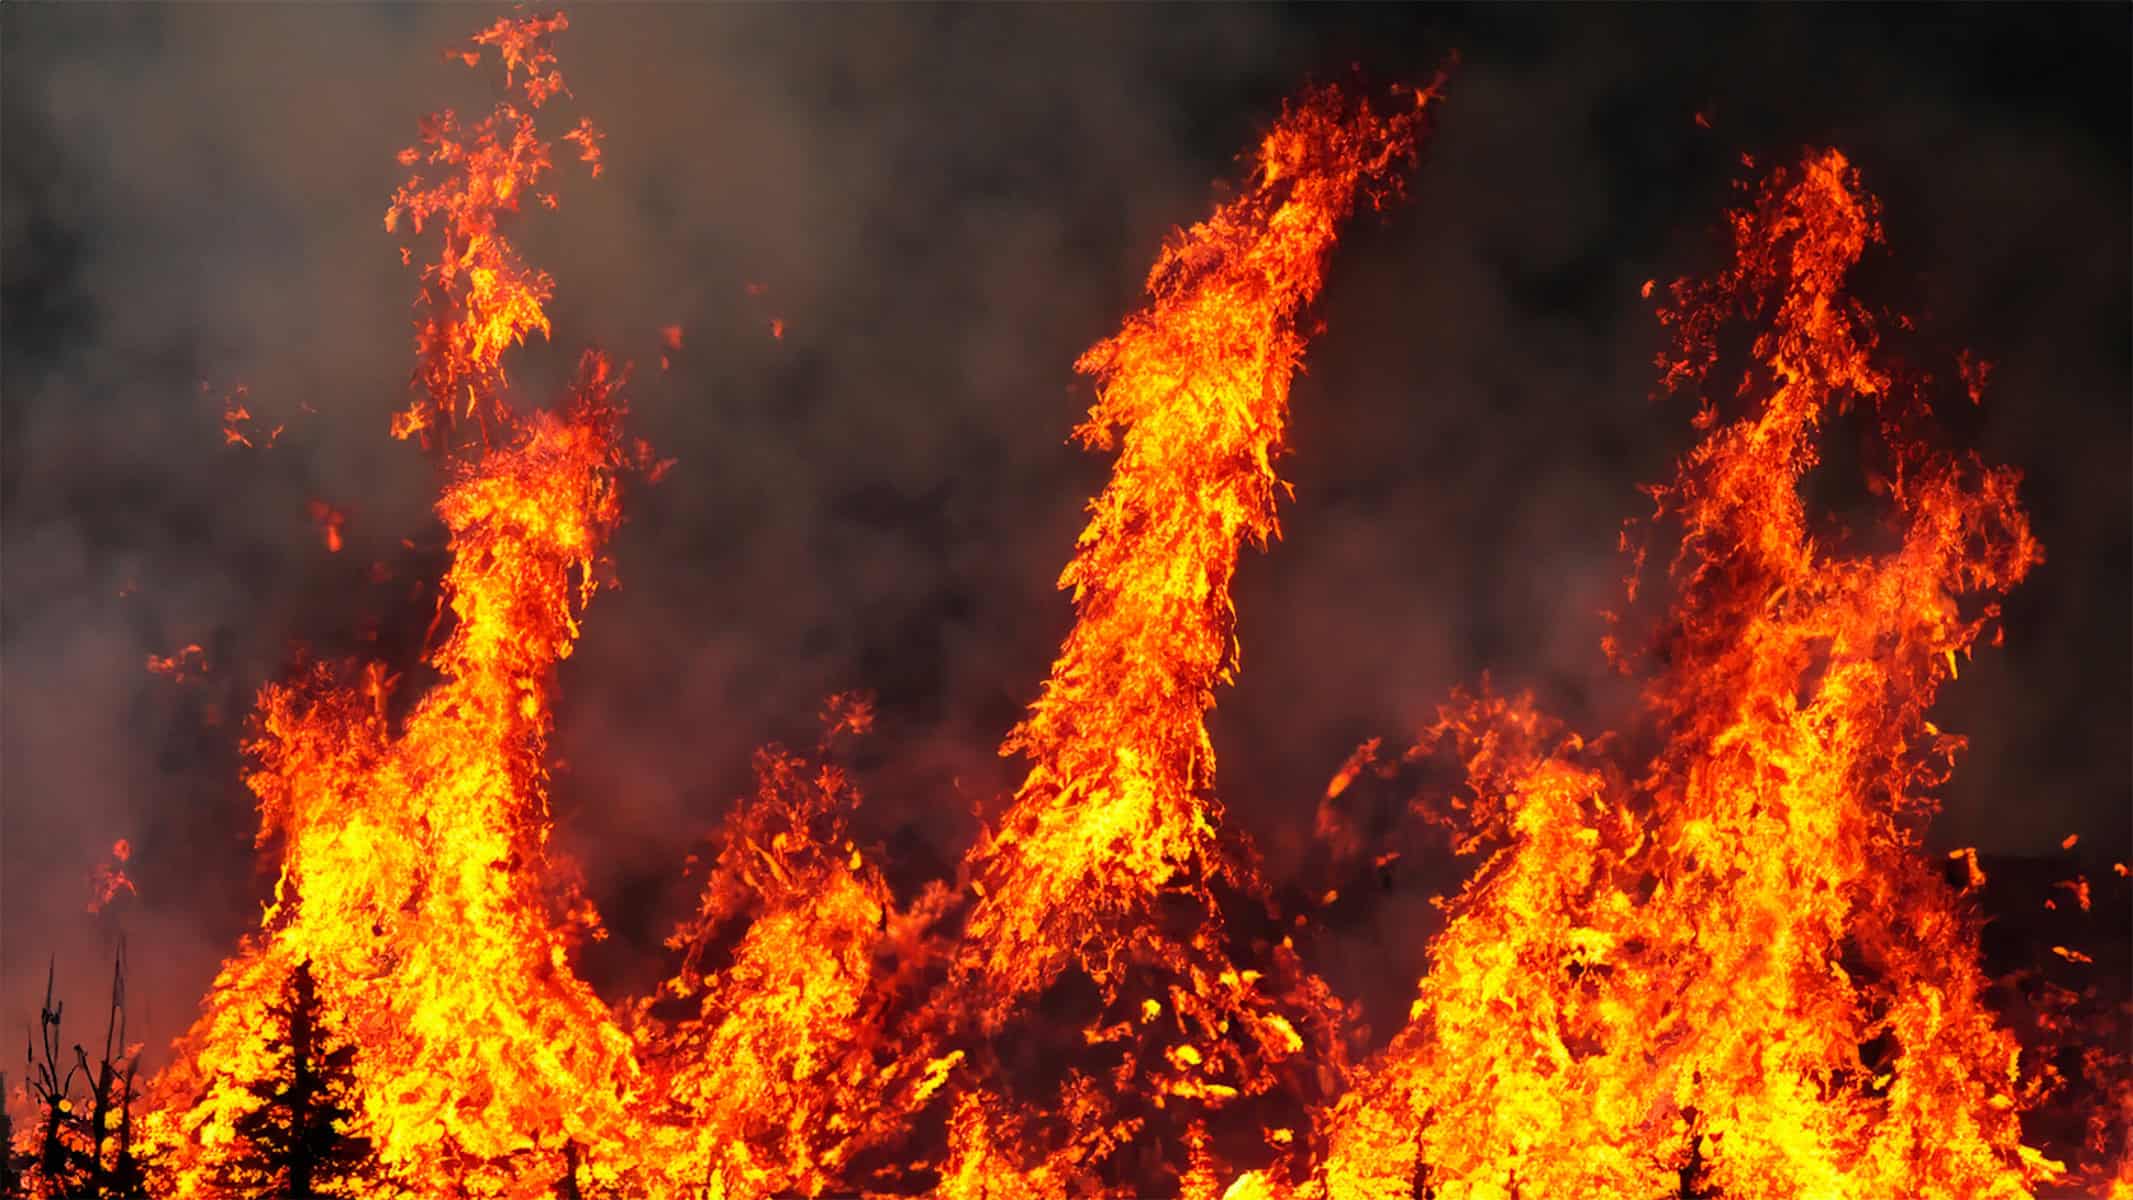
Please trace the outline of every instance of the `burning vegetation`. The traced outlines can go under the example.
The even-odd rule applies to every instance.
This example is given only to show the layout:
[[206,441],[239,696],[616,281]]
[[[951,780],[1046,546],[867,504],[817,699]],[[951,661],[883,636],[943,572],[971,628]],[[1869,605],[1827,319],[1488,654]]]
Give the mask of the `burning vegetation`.
[[[816,746],[761,750],[757,786],[711,839],[697,910],[671,936],[672,976],[656,995],[611,1005],[574,968],[601,921],[548,841],[552,680],[598,590],[626,486],[665,469],[623,431],[628,370],[589,350],[552,408],[527,408],[505,366],[529,334],[549,335],[553,279],[524,261],[506,231],[530,207],[553,207],[554,144],[536,122],[567,89],[552,46],[560,16],[500,19],[454,58],[502,62],[507,98],[471,125],[445,111],[427,120],[384,222],[421,270],[412,401],[389,425],[437,457],[449,557],[421,695],[400,698],[385,667],[323,663],[261,691],[248,743],[261,849],[279,864],[272,900],[158,1073],[139,1083],[117,988],[103,1060],[62,1053],[54,1002],[0,1185],[33,1196],[625,1197],[1162,1195],[1220,1198],[2027,1197],[2076,1186],[2133,1196],[2124,1012],[2056,967],[1995,981],[1981,963],[1978,860],[1929,858],[1922,833],[1962,743],[1927,714],[1980,639],[1997,645],[1995,601],[2041,560],[2010,470],[1949,448],[1932,417],[1939,382],[1882,349],[1884,319],[1851,295],[1848,276],[1882,237],[1874,201],[1837,150],[1768,173],[1731,217],[1732,262],[1709,280],[1673,284],[1661,386],[1694,397],[1699,442],[1623,537],[1632,572],[1607,653],[1642,683],[1643,709],[1625,730],[1581,736],[1517,695],[1456,695],[1402,756],[1365,745],[1329,787],[1316,827],[1334,861],[1382,859],[1352,807],[1366,772],[1414,786],[1403,818],[1475,864],[1432,944],[1405,1028],[1373,1054],[1350,1004],[1310,967],[1311,919],[1286,909],[1221,805],[1206,715],[1240,663],[1230,584],[1242,549],[1274,538],[1289,390],[1338,229],[1357,207],[1397,198],[1442,82],[1375,102],[1331,87],[1301,94],[1267,132],[1238,197],[1169,242],[1147,280],[1148,305],[1076,363],[1099,397],[1075,436],[1117,458],[1063,577],[1077,617],[1033,706],[1001,747],[1027,774],[948,878],[901,893],[854,827],[863,792],[844,755],[873,723],[866,696],[833,696]],[[1872,430],[1874,526],[1838,530],[1807,499],[1824,432],[1849,420]],[[582,118],[561,136],[596,177],[601,134]],[[2062,887],[2068,907],[2125,883],[2123,870]],[[132,890],[120,841],[97,903]],[[1986,371],[1966,355],[1950,383],[1977,400]],[[200,654],[192,647],[151,667],[180,678]],[[227,437],[252,445],[234,401]],[[337,551],[343,517],[316,516]]]

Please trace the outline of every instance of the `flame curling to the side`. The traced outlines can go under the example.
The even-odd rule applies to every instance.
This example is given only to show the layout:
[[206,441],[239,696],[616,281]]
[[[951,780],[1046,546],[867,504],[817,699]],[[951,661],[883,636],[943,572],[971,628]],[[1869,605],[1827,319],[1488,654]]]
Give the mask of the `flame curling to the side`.
[[1077,619],[1030,714],[1001,748],[1030,758],[1032,768],[995,834],[969,856],[980,900],[969,921],[970,968],[1001,1005],[1046,985],[1071,963],[1102,983],[1117,975],[1126,947],[1166,888],[1194,889],[1226,865],[1216,842],[1221,813],[1213,791],[1215,760],[1203,717],[1236,668],[1235,613],[1229,590],[1241,546],[1273,538],[1290,381],[1305,349],[1297,315],[1317,296],[1337,228],[1361,196],[1376,201],[1396,188],[1432,90],[1415,93],[1413,108],[1387,116],[1325,88],[1290,109],[1260,148],[1250,190],[1168,244],[1148,278],[1149,306],[1081,357],[1076,369],[1097,379],[1101,398],[1074,435],[1089,447],[1120,450],[1111,481],[1098,497],[1060,586],[1073,589]]

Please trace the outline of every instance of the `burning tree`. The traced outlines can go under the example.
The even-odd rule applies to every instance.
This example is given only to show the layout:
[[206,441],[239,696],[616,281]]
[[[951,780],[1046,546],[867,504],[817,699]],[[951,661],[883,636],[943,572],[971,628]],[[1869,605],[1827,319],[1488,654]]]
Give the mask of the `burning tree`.
[[357,1131],[360,1116],[355,1073],[356,1047],[331,1026],[308,960],[291,970],[283,997],[267,1009],[273,1030],[264,1041],[264,1072],[244,1086],[255,1103],[233,1120],[234,1142],[216,1168],[217,1184],[234,1200],[280,1200],[285,1197],[322,1199],[350,1195],[355,1186],[377,1176],[375,1156],[369,1139]]

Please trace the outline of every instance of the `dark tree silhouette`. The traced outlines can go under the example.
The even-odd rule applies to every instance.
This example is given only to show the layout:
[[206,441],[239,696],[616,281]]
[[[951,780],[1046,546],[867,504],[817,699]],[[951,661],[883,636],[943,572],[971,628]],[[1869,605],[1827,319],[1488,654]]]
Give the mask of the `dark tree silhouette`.
[[1410,1185],[1410,1195],[1413,1200],[1435,1200],[1436,1192],[1431,1182],[1432,1171],[1426,1159],[1419,1154],[1411,1176]]
[[1703,1123],[1696,1109],[1690,1106],[1683,1110],[1682,1116],[1688,1126],[1683,1157],[1677,1169],[1678,1189],[1676,1194],[1679,1200],[1719,1200],[1720,1195],[1710,1177],[1710,1167],[1704,1156],[1702,1131]]
[[[40,1037],[28,1050],[29,1091],[39,1122],[35,1153],[19,1176],[10,1157],[0,1173],[0,1183],[17,1190],[3,1194],[28,1194],[99,1200],[138,1200],[146,1195],[147,1165],[138,1156],[132,1143],[132,1114],[139,1047],[127,1044],[124,990],[124,946],[122,941],[115,962],[105,1041],[101,1056],[93,1065],[84,1047],[77,1043],[63,1054],[61,1035],[63,1004],[53,999],[53,970],[48,966],[47,994],[40,1014]],[[87,1096],[78,1099],[75,1094],[77,1079],[86,1084]]]
[[246,1085],[255,1103],[235,1121],[236,1150],[218,1169],[218,1184],[240,1200],[320,1200],[346,1195],[349,1186],[377,1175],[371,1142],[352,1128],[358,1116],[353,1083],[355,1046],[338,1038],[325,1024],[314,977],[307,959],[293,970],[280,1002],[268,1008],[271,1032],[266,1043],[273,1066],[271,1073]]
[[580,1169],[580,1154],[575,1140],[566,1139],[563,1150],[565,1168],[555,1187],[555,1200],[586,1200],[578,1180]]
[[5,1073],[0,1073],[0,1200],[17,1200],[27,1194],[17,1162],[14,1144],[14,1124],[6,1105],[7,1090]]

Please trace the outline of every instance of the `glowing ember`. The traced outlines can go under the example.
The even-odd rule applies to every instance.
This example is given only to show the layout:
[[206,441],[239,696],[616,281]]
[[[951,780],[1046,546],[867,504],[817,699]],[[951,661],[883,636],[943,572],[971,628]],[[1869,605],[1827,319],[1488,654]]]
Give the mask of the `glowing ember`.
[[207,663],[204,650],[199,644],[188,644],[172,655],[149,655],[146,660],[146,668],[150,673],[165,677],[175,682],[185,683],[199,678],[207,673]]
[[342,531],[347,522],[346,513],[325,501],[314,499],[308,503],[307,509],[310,520],[320,529],[325,547],[329,553],[337,553],[343,548],[344,540]]
[[121,838],[113,843],[109,861],[97,865],[92,874],[91,883],[91,898],[87,906],[90,913],[99,912],[113,903],[121,893],[138,896],[138,890],[125,869],[132,856],[132,849],[129,840]]
[[262,433],[256,424],[254,416],[245,405],[249,394],[247,388],[240,385],[223,401],[222,432],[226,445],[243,447],[248,449],[272,447],[286,427],[279,424]]

